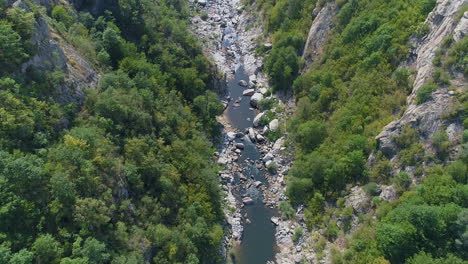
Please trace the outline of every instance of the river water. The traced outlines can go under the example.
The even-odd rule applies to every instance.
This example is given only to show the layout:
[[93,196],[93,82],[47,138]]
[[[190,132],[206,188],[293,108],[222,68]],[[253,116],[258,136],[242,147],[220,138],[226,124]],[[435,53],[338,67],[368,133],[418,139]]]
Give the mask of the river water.
[[[263,202],[263,195],[261,191],[252,184],[246,186],[242,184],[239,179],[239,175],[235,175],[235,182],[236,186],[234,194],[240,203],[243,196],[248,196],[254,200],[254,204],[245,206],[242,210],[243,219],[249,219],[250,223],[244,222],[244,231],[241,244],[235,248],[235,259],[233,262],[237,264],[263,264],[270,260],[274,259],[276,243],[275,242],[275,226],[270,222],[271,217],[276,215],[276,211],[265,206]],[[250,105],[250,97],[242,96],[242,93],[245,88],[238,84],[240,80],[249,80],[241,65],[236,71],[234,78],[228,81],[228,92],[232,99],[228,106],[226,114],[228,120],[232,126],[240,131],[244,131],[251,126],[255,114]],[[255,144],[249,141],[247,136],[235,141],[244,143],[245,147],[238,162],[245,169],[243,173],[245,177],[254,181],[261,181],[264,186],[268,184],[263,172],[256,167],[253,161],[260,160],[261,156]],[[235,104],[240,98],[237,108]]]

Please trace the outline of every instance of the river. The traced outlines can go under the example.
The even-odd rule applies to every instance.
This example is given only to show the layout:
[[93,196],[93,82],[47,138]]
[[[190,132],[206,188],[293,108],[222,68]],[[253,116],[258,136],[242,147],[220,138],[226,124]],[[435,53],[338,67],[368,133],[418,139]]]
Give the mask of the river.
[[[254,37],[246,34],[246,20],[242,18],[239,0],[208,0],[205,5],[199,5],[195,3],[194,10],[200,9],[200,13],[206,13],[205,19],[195,15],[192,21],[192,30],[202,40],[205,53],[212,58],[219,70],[227,75],[227,90],[223,98],[228,104],[222,119],[226,131],[224,146],[219,150],[220,158],[219,163],[225,166],[220,178],[227,195],[227,208],[225,213],[232,232],[228,238],[231,242],[227,244],[229,254],[228,258],[235,264],[262,264],[274,261],[277,250],[275,235],[276,227],[271,221],[272,217],[278,214],[277,210],[272,208],[271,200],[267,206],[264,191],[270,186],[264,172],[265,167],[262,160],[263,155],[258,148],[265,146],[253,144],[245,133],[247,128],[252,127],[254,118],[257,113],[250,105],[250,96],[243,96],[243,90],[254,87],[239,86],[241,80],[249,82],[249,76],[255,76],[259,86],[268,87],[267,79],[256,74],[262,60],[254,55],[253,41]],[[252,202],[244,206],[242,200],[246,197],[252,198]],[[235,138],[228,139],[227,132],[236,134]],[[241,148],[236,147],[237,143],[243,143]]]
[[[238,173],[234,179],[235,186],[234,193],[240,204],[242,196],[248,196],[255,202],[251,205],[245,206],[242,210],[242,215],[251,223],[244,222],[244,233],[240,245],[235,248],[235,263],[242,264],[258,264],[273,260],[275,252],[275,228],[270,220],[272,216],[277,214],[276,210],[266,207],[263,202],[263,192],[253,184],[247,185],[241,184]],[[255,114],[250,105],[250,98],[242,95],[244,88],[239,85],[239,81],[244,80],[249,81],[248,77],[241,65],[236,71],[234,78],[227,81],[228,93],[232,99],[226,110],[226,114],[230,125],[240,131],[244,131],[251,126]],[[244,169],[243,175],[252,182],[260,181],[264,186],[268,184],[263,172],[255,167],[255,161],[260,160],[261,156],[255,144],[248,140],[248,136],[243,138],[237,138],[236,142],[246,145],[238,162]],[[241,99],[237,107],[235,102]]]

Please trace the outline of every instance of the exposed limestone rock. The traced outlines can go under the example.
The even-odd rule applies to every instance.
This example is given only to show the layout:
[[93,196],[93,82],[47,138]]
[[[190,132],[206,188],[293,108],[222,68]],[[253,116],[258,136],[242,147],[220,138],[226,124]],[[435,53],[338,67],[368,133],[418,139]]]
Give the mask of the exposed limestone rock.
[[447,126],[446,132],[448,137],[448,140],[453,144],[458,144],[462,143],[462,136],[464,128],[463,128],[462,124],[458,123],[453,123]]
[[279,120],[277,119],[272,120],[269,124],[269,129],[274,132],[274,131],[278,130],[279,126]]
[[396,199],[397,197],[397,195],[395,187],[392,185],[387,186],[383,185],[381,185],[381,192],[379,196],[383,201],[387,201],[390,202]]
[[366,213],[369,208],[370,204],[370,198],[363,188],[359,186],[354,186],[351,190],[349,195],[345,197],[346,201],[345,200],[345,205],[353,208],[356,212],[361,213]]
[[254,203],[253,199],[252,199],[249,197],[244,197],[242,200],[242,202],[246,205],[250,205]]
[[440,90],[432,94],[433,99],[420,105],[412,104],[409,106],[401,118],[392,122],[386,126],[383,130],[376,138],[379,148],[387,157],[392,158],[398,151],[397,146],[394,141],[395,138],[399,136],[404,126],[408,125],[416,129],[421,136],[420,140],[425,144],[427,150],[430,151],[430,140],[433,135],[443,129],[446,124],[446,121],[443,117],[451,112],[456,101],[457,100],[449,95],[446,90]]
[[455,104],[456,100],[446,89],[440,89],[432,94],[432,99],[422,104],[418,105],[415,103],[418,90],[431,78],[434,66],[432,62],[436,52],[445,38],[453,32],[455,28],[465,28],[459,25],[466,23],[464,18],[458,24],[455,24],[457,14],[463,5],[468,3],[468,0],[439,0],[436,7],[429,15],[425,22],[430,28],[429,34],[419,43],[414,43],[417,48],[414,52],[416,57],[415,61],[407,61],[408,68],[415,68],[417,71],[411,95],[407,99],[408,106],[402,117],[385,126],[383,130],[376,138],[379,148],[387,157],[392,158],[398,150],[393,138],[399,136],[404,126],[410,125],[419,132],[420,137],[420,141],[424,143],[425,150],[431,153],[433,152],[430,142],[430,138],[436,133],[440,131],[447,125],[447,120],[443,117],[451,112]]
[[[83,88],[95,88],[100,76],[87,61],[80,56],[73,47],[68,44],[58,35],[53,32],[49,27],[45,19],[42,15],[38,15],[34,24],[34,32],[30,40],[32,44],[36,49],[34,56],[20,66],[19,72],[22,74],[29,72],[51,72],[58,69],[65,73],[65,83],[58,85],[52,93],[53,98],[58,102],[66,103],[71,102],[82,102],[85,96]],[[28,12],[32,12],[25,2],[18,0],[12,4],[17,7],[22,8]],[[47,6],[51,5],[51,1],[36,1],[37,4]]]
[[260,113],[257,115],[256,116],[253,121],[253,123],[254,127],[258,127],[259,125],[260,119],[266,114],[263,112],[261,113]]
[[280,151],[282,146],[283,146],[285,142],[285,138],[283,137],[282,137],[277,140],[276,141],[273,146],[272,151],[273,153],[278,154]]
[[228,132],[227,135],[228,139],[231,141],[235,139],[237,135],[235,132]]
[[460,40],[468,34],[468,11],[465,11],[463,15],[454,31],[453,37],[455,41],[459,41]]
[[241,82],[240,80],[238,84],[243,87],[247,87],[249,85],[247,81],[243,80],[241,80]]
[[316,7],[314,13],[318,11],[318,13],[313,22],[309,31],[307,39],[302,57],[304,61],[304,72],[314,60],[314,59],[322,54],[324,44],[328,37],[328,34],[331,30],[333,26],[333,18],[335,17],[336,11],[335,1],[331,1],[326,3],[324,7]]
[[253,107],[257,107],[258,103],[263,99],[263,94],[256,92],[258,93],[253,94],[251,98],[250,103]]
[[255,92],[255,90],[253,89],[247,89],[243,91],[243,96],[252,96]]
[[268,153],[263,159],[264,162],[269,162],[267,161],[273,160],[274,156],[270,153]]
[[277,217],[271,217],[271,221],[274,225],[278,226],[279,224],[279,220],[281,220]]
[[265,137],[259,134],[256,135],[257,142],[263,142],[265,139]]
[[225,159],[227,158],[221,157],[220,157],[217,162],[217,163],[221,165],[225,165],[229,162]]
[[421,43],[415,43],[417,47],[415,51],[417,57],[414,65],[417,71],[413,87],[412,93],[408,98],[408,103],[410,104],[414,103],[418,90],[432,77],[433,67],[434,67],[432,62],[436,52],[440,47],[443,40],[448,36],[453,33],[457,25],[455,20],[458,13],[461,9],[463,5],[468,4],[468,0],[438,0],[435,8],[428,16],[425,22],[430,28],[429,34],[423,39]]
[[251,141],[254,142],[255,142],[256,136],[256,134],[253,128],[249,128],[248,130],[248,134]]

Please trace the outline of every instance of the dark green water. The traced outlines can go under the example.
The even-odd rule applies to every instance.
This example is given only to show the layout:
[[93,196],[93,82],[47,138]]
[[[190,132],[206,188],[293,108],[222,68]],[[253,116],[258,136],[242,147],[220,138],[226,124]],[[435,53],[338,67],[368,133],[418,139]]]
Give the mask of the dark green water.
[[[275,228],[270,221],[271,217],[276,215],[276,211],[263,205],[263,194],[252,185],[250,188],[246,189],[239,184],[238,177],[236,177],[236,182],[239,187],[236,194],[238,199],[245,194],[254,200],[254,204],[243,207],[242,214],[252,222],[249,224],[245,223],[243,236],[241,245],[236,248],[235,264],[263,264],[274,258],[276,245],[274,236],[275,232]],[[255,113],[250,108],[250,97],[246,96],[242,97],[242,92],[245,88],[238,85],[240,80],[244,80],[248,81],[248,77],[241,67],[236,71],[235,78],[228,82],[229,93],[232,98],[227,110],[227,115],[232,125],[242,131],[251,126]],[[248,140],[242,141],[239,139],[236,140],[245,144],[245,148],[238,162],[245,168],[244,175],[248,178],[253,177],[254,181],[260,181],[264,184],[268,184],[264,176],[263,172],[257,169],[254,164],[246,162],[247,157],[251,160],[257,160],[261,159],[261,155],[255,145]],[[232,106],[239,97],[242,98],[239,108]]]

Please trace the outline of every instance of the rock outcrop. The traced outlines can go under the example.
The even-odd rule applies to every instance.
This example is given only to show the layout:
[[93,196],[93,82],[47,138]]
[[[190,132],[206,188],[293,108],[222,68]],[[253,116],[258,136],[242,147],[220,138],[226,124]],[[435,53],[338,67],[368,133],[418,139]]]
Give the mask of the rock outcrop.
[[307,71],[308,67],[312,64],[312,62],[322,54],[325,41],[328,39],[328,35],[333,27],[333,19],[337,12],[335,1],[331,1],[326,3],[323,7],[318,7],[314,10],[314,14],[317,13],[310,28],[302,57],[304,61],[304,67],[303,72]]
[[[384,153],[390,159],[394,157],[398,151],[397,145],[395,144],[394,139],[399,136],[402,130],[406,126],[410,126],[417,130],[426,152],[430,153],[434,152],[429,141],[433,135],[451,125],[453,122],[445,118],[453,110],[456,103],[456,99],[453,94],[446,89],[442,88],[432,93],[432,99],[422,104],[416,104],[416,99],[419,89],[432,78],[434,67],[432,62],[435,56],[436,52],[441,46],[444,39],[458,29],[458,35],[466,34],[466,19],[464,15],[460,21],[457,21],[457,15],[463,6],[468,4],[468,0],[439,0],[436,7],[429,15],[425,22],[429,26],[430,30],[428,34],[421,40],[413,40],[413,46],[417,47],[413,52],[413,58],[405,63],[406,67],[415,69],[416,71],[412,92],[407,99],[407,108],[401,117],[384,127],[383,131],[376,137],[378,145],[378,149]],[[453,82],[452,85],[461,90],[467,84],[463,82]],[[451,138],[459,138],[459,136],[455,135]]]
[[[54,32],[49,26],[44,16],[39,14],[36,19],[34,26],[34,33],[30,40],[32,44],[36,49],[34,56],[20,66],[18,70],[18,74],[25,74],[51,72],[58,70],[63,72],[65,76],[64,82],[54,87],[55,88],[52,92],[52,96],[56,101],[61,103],[76,102],[82,102],[85,96],[83,88],[95,88],[100,76],[93,68],[91,64],[85,59],[69,44],[59,35]],[[21,0],[18,0],[11,5],[22,8],[28,12],[31,12],[29,5]],[[36,4],[41,4],[47,7],[51,5],[51,1],[36,1]]]

